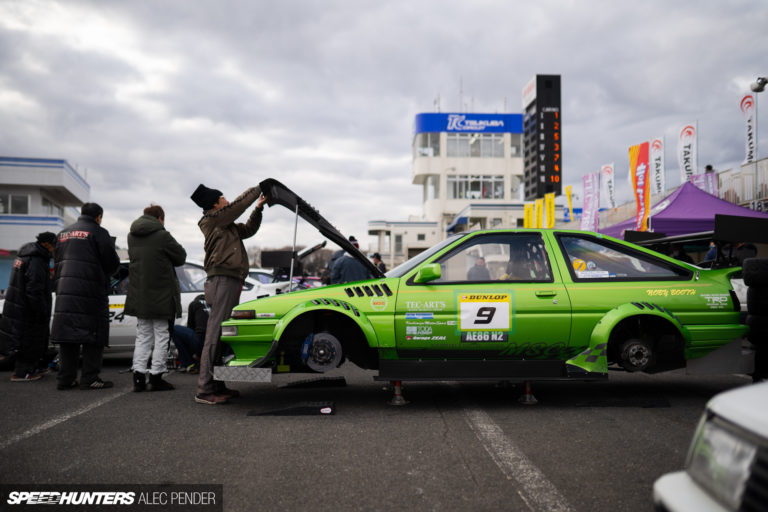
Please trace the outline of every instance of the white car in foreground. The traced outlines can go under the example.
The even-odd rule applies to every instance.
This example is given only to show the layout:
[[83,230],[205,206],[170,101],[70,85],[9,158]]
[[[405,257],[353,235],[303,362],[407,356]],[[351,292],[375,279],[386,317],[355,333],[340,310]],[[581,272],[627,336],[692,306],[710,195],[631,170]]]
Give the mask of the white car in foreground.
[[675,512],[682,511],[700,512],[713,511],[768,511],[768,407],[768,381],[721,393],[709,401],[692,441],[688,455],[685,470],[664,475],[655,482],[653,492],[655,510]]

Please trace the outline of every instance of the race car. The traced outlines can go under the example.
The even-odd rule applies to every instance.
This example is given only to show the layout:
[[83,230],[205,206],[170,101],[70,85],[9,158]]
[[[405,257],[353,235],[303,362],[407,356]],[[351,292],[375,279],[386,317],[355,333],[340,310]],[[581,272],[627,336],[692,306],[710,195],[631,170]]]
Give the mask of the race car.
[[376,380],[499,380],[520,381],[569,379],[590,380],[607,378],[609,364],[628,371],[656,372],[685,367],[721,366],[723,371],[749,372],[751,354],[742,350],[742,338],[748,328],[740,322],[740,305],[729,279],[740,268],[704,269],[621,240],[591,232],[551,229],[496,229],[459,233],[384,274],[304,200],[275,180],[266,180],[260,184],[271,205],[284,205],[315,226],[319,231],[365,265],[373,278],[369,280],[301,291],[244,302],[233,309],[231,318],[223,324],[222,339],[233,348],[236,357],[218,369],[220,379],[248,380],[248,369],[262,377],[266,371],[327,372],[348,360],[362,368],[377,370]]

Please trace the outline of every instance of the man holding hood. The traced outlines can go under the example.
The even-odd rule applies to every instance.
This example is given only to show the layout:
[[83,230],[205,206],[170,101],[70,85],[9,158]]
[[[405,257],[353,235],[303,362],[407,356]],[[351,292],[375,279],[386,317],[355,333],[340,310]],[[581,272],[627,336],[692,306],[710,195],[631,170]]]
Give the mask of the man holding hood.
[[133,373],[133,391],[138,392],[146,390],[146,378],[148,364],[151,356],[151,367],[149,371],[150,391],[173,390],[173,386],[161,377],[166,371],[166,361],[170,340],[170,327],[181,314],[180,286],[174,267],[183,265],[186,259],[186,252],[183,248],[164,227],[164,209],[158,205],[151,205],[143,210],[143,215],[132,223],[127,239],[130,263],[128,288],[125,306],[125,315],[137,316],[137,330],[132,369]]
[[48,343],[52,298],[52,284],[49,265],[56,241],[56,234],[49,232],[39,233],[35,242],[28,243],[21,247],[13,263],[9,284],[5,297],[2,320],[0,324],[0,335],[6,348],[2,351],[11,358],[15,358],[15,370],[11,377],[11,381],[18,382],[39,380],[43,375],[38,369],[38,363],[45,353]]
[[109,340],[109,304],[108,300],[110,277],[119,267],[119,258],[115,249],[115,240],[102,226],[103,208],[95,203],[85,203],[81,208],[81,214],[76,222],[59,233],[54,255],[55,267],[55,285],[56,299],[51,332],[51,342],[59,344],[60,368],[57,379],[59,390],[71,389],[78,385],[76,378],[81,346],[83,363],[79,389],[103,389],[113,387],[113,382],[100,380],[99,374],[101,370],[103,351]]
[[[238,396],[238,391],[228,389],[222,382],[213,380],[213,368],[221,358],[220,330],[222,321],[226,319],[238,303],[243,281],[248,273],[249,263],[243,240],[252,236],[258,231],[262,220],[263,205],[267,200],[258,186],[249,188],[230,204],[221,191],[200,184],[190,198],[203,210],[203,216],[198,224],[205,238],[204,246],[205,252],[204,265],[207,275],[204,288],[206,301],[211,308],[201,357],[197,391],[195,402],[212,405],[228,402],[228,398]],[[256,205],[246,223],[234,223],[254,201]]]

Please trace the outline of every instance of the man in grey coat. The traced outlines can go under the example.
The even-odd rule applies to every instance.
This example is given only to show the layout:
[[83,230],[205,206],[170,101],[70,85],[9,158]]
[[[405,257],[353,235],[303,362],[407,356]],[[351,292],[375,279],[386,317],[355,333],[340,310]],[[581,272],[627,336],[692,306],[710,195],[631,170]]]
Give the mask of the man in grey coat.
[[[146,373],[150,374],[150,391],[173,390],[173,386],[161,377],[166,371],[166,360],[170,339],[170,327],[176,318],[181,316],[180,288],[174,267],[184,264],[186,257],[185,250],[164,227],[165,212],[159,205],[152,205],[144,209],[143,215],[132,223],[127,239],[130,263],[129,272],[130,277],[125,307],[125,314],[137,317],[137,331],[132,369],[133,375],[134,391],[138,392],[146,390]],[[151,370],[147,369],[151,356]]]

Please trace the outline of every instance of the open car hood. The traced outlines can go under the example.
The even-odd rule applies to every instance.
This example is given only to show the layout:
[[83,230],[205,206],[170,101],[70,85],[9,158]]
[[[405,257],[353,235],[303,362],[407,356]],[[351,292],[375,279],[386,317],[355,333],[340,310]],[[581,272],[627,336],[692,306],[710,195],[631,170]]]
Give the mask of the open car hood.
[[267,198],[270,207],[276,204],[282,205],[292,212],[298,211],[299,216],[311,224],[325,237],[336,244],[363,264],[371,273],[375,277],[379,278],[385,276],[374,263],[370,260],[333,226],[314,208],[300,197],[277,180],[269,178],[260,183],[261,191]]

